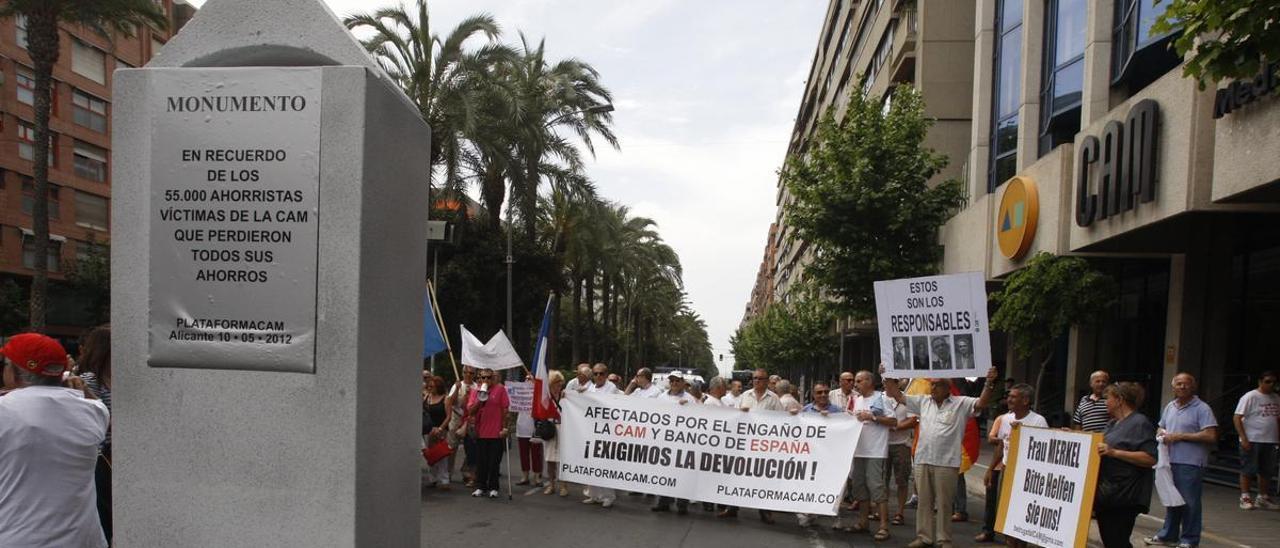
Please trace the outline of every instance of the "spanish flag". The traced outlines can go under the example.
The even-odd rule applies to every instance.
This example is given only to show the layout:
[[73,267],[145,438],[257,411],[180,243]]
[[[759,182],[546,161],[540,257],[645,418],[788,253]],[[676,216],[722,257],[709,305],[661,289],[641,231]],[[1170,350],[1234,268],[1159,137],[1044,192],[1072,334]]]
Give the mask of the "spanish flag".
[[[978,423],[975,417],[969,417],[966,422],[964,438],[962,444],[962,460],[959,473],[965,473],[976,461],[978,457],[981,443]],[[927,396],[931,394],[931,383],[926,378],[915,378],[910,383],[905,391],[905,395],[923,395]],[[919,439],[919,426],[917,425],[912,449],[914,455],[915,445]],[[958,389],[952,384],[952,395],[957,396],[961,395]]]

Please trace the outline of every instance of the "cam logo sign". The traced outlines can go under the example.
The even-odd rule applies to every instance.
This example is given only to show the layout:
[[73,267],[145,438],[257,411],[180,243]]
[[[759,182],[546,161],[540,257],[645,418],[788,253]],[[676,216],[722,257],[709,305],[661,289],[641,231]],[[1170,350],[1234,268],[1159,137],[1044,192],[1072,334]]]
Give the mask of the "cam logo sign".
[[1038,220],[1039,208],[1037,187],[1032,179],[1019,176],[1010,180],[1005,186],[996,221],[998,243],[1002,255],[1007,259],[1016,260],[1025,256],[1035,238]]
[[996,523],[998,531],[1008,536],[1048,548],[1057,548],[1086,545],[1100,459],[1095,448],[1101,441],[1101,434],[1054,430],[1015,425],[1010,440],[1009,456],[1001,486],[1001,503]]

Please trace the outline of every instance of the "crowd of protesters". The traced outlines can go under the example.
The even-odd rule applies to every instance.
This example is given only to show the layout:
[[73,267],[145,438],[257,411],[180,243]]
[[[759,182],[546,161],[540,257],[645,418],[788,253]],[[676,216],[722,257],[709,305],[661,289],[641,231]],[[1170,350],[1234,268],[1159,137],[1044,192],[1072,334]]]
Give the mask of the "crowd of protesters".
[[[704,385],[673,372],[659,383],[652,370],[643,367],[627,382],[601,364],[581,364],[571,380],[554,371],[548,384],[554,401],[567,394],[591,392],[664,400],[677,405],[710,405],[740,409],[746,412],[775,411],[793,413],[850,414],[863,423],[843,501],[831,528],[886,541],[896,537],[913,547],[953,545],[952,523],[967,520],[964,472],[976,457],[965,448],[979,417],[990,417],[984,441],[992,447],[983,480],[986,496],[981,531],[972,541],[1026,547],[1026,543],[997,534],[995,520],[1002,501],[1000,487],[1014,426],[1050,427],[1048,419],[1032,410],[1036,388],[1012,379],[1000,379],[995,368],[990,369],[977,397],[962,395],[978,389],[963,379],[917,379],[909,390],[904,382],[865,371],[840,373],[836,383],[812,383],[806,399],[797,385],[761,369],[753,372],[746,387],[739,381],[716,376]],[[1093,511],[1104,547],[1129,547],[1137,515],[1150,511],[1158,450],[1166,450],[1174,485],[1186,504],[1166,509],[1163,528],[1143,541],[1149,545],[1197,547],[1202,529],[1202,486],[1209,453],[1218,440],[1213,412],[1196,395],[1196,378],[1184,372],[1175,376],[1171,386],[1174,397],[1155,421],[1140,412],[1147,392],[1139,383],[1113,382],[1104,370],[1090,375],[1089,393],[1081,398],[1070,416],[1070,429],[1103,434],[1097,449],[1101,462]],[[1273,390],[1277,377],[1268,371],[1260,376],[1257,389],[1242,397],[1234,415],[1244,464],[1240,481],[1242,509],[1276,509],[1269,480],[1275,473],[1277,444],[1280,440],[1280,396]],[[555,478],[559,457],[554,436],[544,442],[532,429],[516,427],[521,466],[519,485],[541,485],[541,494],[567,497],[579,487],[585,495],[581,502],[611,508],[620,500],[614,490],[597,486],[571,486]],[[629,493],[652,501],[651,511],[685,514],[699,502]],[[469,367],[449,394],[468,394],[477,390]],[[726,520],[738,517],[739,508],[704,503],[699,506]],[[893,533],[893,528],[907,525],[907,511],[914,509],[914,534]],[[467,455],[461,471],[470,486],[476,463]],[[450,441],[462,453],[469,453],[462,430]],[[496,496],[492,484],[478,484],[474,495]],[[800,527],[816,526],[814,515],[796,514]],[[776,523],[775,511],[757,510],[763,523]],[[498,373],[480,371],[481,381]]]
[[[951,523],[965,520],[963,470],[973,458],[965,447],[976,417],[985,409],[1004,407],[1008,412],[992,413],[986,439],[993,449],[985,477],[986,513],[977,542],[997,542],[994,520],[1000,506],[1000,485],[1014,425],[1048,427],[1048,421],[1030,408],[1036,394],[1032,385],[999,380],[996,368],[990,369],[977,397],[962,395],[957,379],[917,379],[911,388],[869,371],[840,373],[837,388],[822,382],[813,384],[806,399],[797,385],[761,369],[752,372],[749,387],[717,376],[704,386],[674,372],[661,383],[644,367],[626,384],[604,364],[581,364],[571,380],[553,371],[547,382],[553,403],[573,393],[617,394],[662,400],[675,405],[713,405],[755,412],[849,414],[863,423],[846,488],[848,501],[840,506],[833,527],[884,541],[894,538],[893,527],[906,525],[905,511],[915,508],[915,534],[897,535],[914,547],[952,545]],[[3,385],[0,389],[0,546],[108,546],[112,535],[110,414],[112,387],[109,327],[99,327],[84,335],[75,359],[53,338],[37,334],[9,336],[3,346]],[[1172,484],[1185,504],[1166,508],[1163,525],[1145,544],[1194,548],[1199,544],[1203,528],[1203,484],[1210,453],[1218,442],[1218,426],[1211,408],[1197,396],[1197,379],[1179,372],[1170,382],[1173,396],[1155,421],[1140,412],[1147,395],[1140,383],[1112,382],[1106,371],[1096,371],[1071,416],[1071,429],[1101,433],[1099,476],[1092,510],[1104,547],[1129,547],[1136,518],[1152,504],[1154,469],[1162,459],[1168,464]],[[500,467],[512,433],[521,464],[519,485],[535,486],[533,493],[565,497],[582,487],[583,503],[611,509],[619,500],[615,490],[599,486],[570,486],[558,478],[557,424],[510,412],[511,401],[499,372],[466,367],[454,385],[424,372],[422,397],[424,456],[435,446],[443,449],[425,472],[429,483],[448,490],[456,471],[475,497],[499,498]],[[1242,510],[1278,508],[1273,497],[1280,429],[1280,397],[1275,390],[1277,374],[1267,371],[1239,401],[1233,416],[1242,458],[1239,506]],[[683,514],[698,506],[726,520],[738,517],[739,508],[658,497],[651,510]],[[795,517],[801,527],[815,526],[814,516],[800,514]],[[761,521],[775,523],[774,511],[758,510]],[[1006,537],[1009,546],[1023,545]]]

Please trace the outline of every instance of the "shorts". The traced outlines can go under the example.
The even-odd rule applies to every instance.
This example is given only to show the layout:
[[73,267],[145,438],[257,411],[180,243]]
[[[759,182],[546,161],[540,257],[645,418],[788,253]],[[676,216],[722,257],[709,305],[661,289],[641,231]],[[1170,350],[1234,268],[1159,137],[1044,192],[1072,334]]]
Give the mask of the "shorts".
[[873,503],[887,502],[887,492],[885,478],[888,458],[873,458],[855,457],[852,470],[852,496],[855,501],[869,501]]
[[896,487],[900,489],[907,488],[910,484],[912,462],[912,458],[910,445],[904,444],[890,444],[888,447],[888,464],[885,468],[885,482],[888,486],[890,475],[892,475]]
[[1263,475],[1270,477],[1276,473],[1277,467],[1277,444],[1271,443],[1252,443],[1248,451],[1241,449],[1241,458],[1243,462],[1241,474],[1246,476]]

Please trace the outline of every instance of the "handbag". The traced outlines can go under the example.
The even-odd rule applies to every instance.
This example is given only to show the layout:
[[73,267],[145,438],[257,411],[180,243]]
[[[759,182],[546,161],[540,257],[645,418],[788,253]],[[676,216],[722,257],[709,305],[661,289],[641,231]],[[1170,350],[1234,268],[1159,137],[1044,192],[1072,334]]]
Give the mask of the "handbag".
[[441,460],[450,456],[453,452],[446,440],[442,439],[422,450],[423,457],[429,465],[434,465]]
[[535,422],[534,437],[546,441],[552,441],[556,436],[557,431],[555,422],[548,420],[536,420]]
[[1152,470],[1138,467],[1127,463],[1115,461],[1100,474],[1095,497],[1094,506],[1108,508],[1130,508],[1134,507],[1143,508],[1149,506],[1150,498],[1150,491],[1148,487],[1152,479]]

